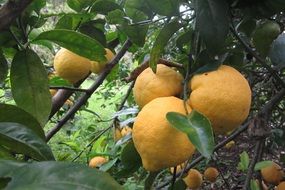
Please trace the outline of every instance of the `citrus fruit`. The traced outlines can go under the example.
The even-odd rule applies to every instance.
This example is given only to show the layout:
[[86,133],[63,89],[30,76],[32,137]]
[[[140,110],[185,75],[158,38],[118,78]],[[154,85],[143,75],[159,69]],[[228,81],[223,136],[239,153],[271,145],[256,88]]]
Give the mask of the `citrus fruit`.
[[222,65],[217,70],[200,74],[194,76],[189,83],[189,87],[192,91],[188,100],[188,102],[191,108],[196,110],[206,116],[210,121],[213,127],[213,131],[217,134],[224,134],[235,129],[242,124],[247,117],[249,113],[251,101],[251,90],[247,81],[240,72],[230,66]]
[[139,106],[141,108],[149,102],[154,99],[160,97],[174,96],[179,94],[182,90],[182,82],[183,78],[182,75],[171,68],[166,66],[162,64],[158,64],[157,67],[157,71],[158,72],[154,73],[151,68],[148,68],[143,71],[136,79],[133,91],[134,95],[134,98],[136,102]]
[[57,93],[57,90],[55,89],[51,89],[49,90],[52,97]]
[[194,169],[190,169],[186,177],[184,178],[183,179],[187,186],[189,188],[194,190],[199,188],[202,184],[203,181],[201,173],[198,170]]
[[63,48],[59,50],[55,56],[54,61],[54,67],[56,75],[72,83],[74,83],[82,79],[87,76],[90,71],[91,67],[91,63],[90,63],[89,59],[85,58],[74,53],[66,49]]
[[273,162],[272,164],[266,167],[261,169],[261,174],[265,182],[276,185],[283,179],[284,174],[281,167],[277,164]]
[[122,137],[126,136],[127,135],[132,132],[132,128],[131,128],[127,126],[126,126],[122,128],[121,133]]
[[206,180],[212,182],[213,184],[216,180],[219,174],[218,170],[216,168],[212,167],[208,167],[204,172],[204,176]]
[[225,148],[230,149],[231,148],[235,145],[235,141],[231,140],[233,141],[228,142],[225,146]]
[[91,61],[91,70],[92,72],[97,74],[101,72],[104,68],[106,64],[112,60],[114,56],[113,52],[107,48],[105,48],[106,53],[105,56],[107,60],[108,61],[103,62]]
[[[185,169],[186,163],[185,162],[176,166],[176,173],[179,173],[177,172],[183,171],[184,167]],[[171,173],[174,173],[174,167],[171,167],[170,170]]]
[[285,190],[285,181],[282,182],[278,185],[276,190]]
[[99,156],[95,156],[97,157],[93,157],[89,162],[89,167],[94,168],[98,167],[103,164],[107,162],[107,159],[105,157]]
[[[189,140],[186,134],[172,127],[166,118],[166,114],[169,112],[178,112],[182,114],[186,113],[182,100],[172,96],[173,97],[163,97],[157,98],[153,100],[144,106],[137,116],[134,123],[133,128],[132,135],[135,146],[142,159],[143,166],[146,170],[153,171],[157,171],[164,168],[173,167],[185,161],[191,157],[195,149]],[[191,111],[191,107],[187,106],[187,110]]]

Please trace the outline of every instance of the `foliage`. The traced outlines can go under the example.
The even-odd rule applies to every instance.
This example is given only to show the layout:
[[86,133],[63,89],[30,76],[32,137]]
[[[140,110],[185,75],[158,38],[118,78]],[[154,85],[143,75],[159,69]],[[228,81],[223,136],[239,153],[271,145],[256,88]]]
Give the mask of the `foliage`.
[[[284,166],[284,157],[281,153],[281,148],[285,143],[285,103],[284,99],[285,79],[285,51],[284,47],[285,5],[284,0],[243,1],[239,0],[87,0],[35,0],[5,28],[0,28],[0,188],[7,189],[79,189],[97,188],[102,189],[125,189],[162,188],[176,181],[167,169],[156,173],[148,173],[142,166],[140,157],[133,143],[131,133],[116,142],[113,137],[113,129],[132,125],[138,112],[131,91],[132,85],[127,79],[142,62],[147,62],[154,72],[162,58],[169,61],[184,77],[184,90],[179,96],[186,101],[189,96],[188,81],[196,74],[215,70],[222,64],[230,65],[243,73],[249,82],[252,92],[252,103],[248,122],[249,134],[241,133],[238,128],[232,136],[238,144],[242,144],[234,154],[240,160],[231,165],[223,158],[216,159],[215,148],[230,154],[230,150],[224,150],[219,144],[223,139],[219,136],[214,136],[209,119],[194,110],[186,116],[171,112],[167,114],[168,121],[176,128],[187,134],[198,151],[192,159],[199,158],[200,153],[208,160],[198,167],[205,168],[209,161],[232,169],[224,171],[227,183],[217,182],[217,189],[231,182],[233,186],[238,183],[230,173],[238,172],[243,181],[249,181],[252,189],[259,189],[256,180],[257,172],[271,163],[272,159]],[[53,56],[62,47],[94,61],[106,62],[104,47],[118,54],[99,74],[91,73],[88,78],[73,85],[58,76],[54,76]],[[86,168],[89,159],[98,155],[108,157],[109,162],[96,169]],[[261,154],[255,161],[255,151],[251,151],[252,143],[263,142]],[[0,0],[0,13],[8,10],[6,3],[18,3],[24,1]],[[174,188],[185,189],[185,183],[180,179],[174,184]],[[51,97],[49,88],[57,88],[60,95]],[[10,18],[15,15],[4,16],[0,14],[0,21]],[[36,183],[35,178],[42,182],[42,186]],[[208,189],[210,184],[203,184],[203,188]],[[72,104],[65,104],[66,100],[70,100]],[[11,10],[8,14],[16,14]],[[56,105],[61,105],[55,110]],[[249,167],[253,163],[254,168]]]

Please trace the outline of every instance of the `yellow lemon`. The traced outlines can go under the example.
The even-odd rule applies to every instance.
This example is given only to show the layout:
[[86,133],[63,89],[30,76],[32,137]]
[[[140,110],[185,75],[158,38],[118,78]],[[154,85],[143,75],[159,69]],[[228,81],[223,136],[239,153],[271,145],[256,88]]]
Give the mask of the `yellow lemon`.
[[[169,112],[177,112],[182,114],[186,113],[182,100],[172,96],[173,97],[163,97],[157,98],[146,104],[143,108],[139,113],[134,123],[133,128],[132,135],[135,146],[142,159],[143,166],[146,170],[153,171],[157,171],[166,168],[175,166],[185,161],[193,155],[195,148],[189,140],[186,134],[172,127],[166,118],[166,114]],[[190,106],[187,110],[191,111]]]
[[247,117],[249,113],[251,102],[251,90],[247,81],[240,72],[230,66],[222,65],[217,70],[200,74],[194,76],[189,83],[189,87],[192,91],[189,98],[188,102],[192,109],[194,109],[203,114],[210,120],[213,128],[213,131],[217,134],[224,134],[235,129],[241,125]]
[[74,53],[66,49],[63,48],[59,50],[55,56],[54,61],[54,67],[56,75],[72,83],[75,83],[80,80],[86,77],[90,71],[91,67],[91,64],[89,59],[85,58]]
[[202,184],[203,183],[203,179],[201,174],[198,170],[194,169],[190,169],[186,177],[184,178],[183,179],[187,186],[188,187],[191,189],[195,190],[199,188]]
[[174,96],[179,94],[182,90],[182,82],[183,78],[182,75],[171,68],[166,66],[162,64],[158,64],[157,67],[157,72],[155,73],[149,68],[145,69],[136,79],[133,91],[134,95],[134,98],[136,102],[139,106],[141,108],[149,102],[154,99],[160,97]]
[[219,174],[218,170],[216,168],[212,167],[209,167],[205,170],[204,175],[205,179],[213,183],[215,182]]
[[100,62],[100,63],[96,61],[91,61],[91,70],[92,72],[97,74],[101,72],[104,68],[107,63],[111,61],[114,57],[114,55],[112,51],[107,48],[105,48],[106,53],[105,56],[107,60],[108,61],[102,62]]
[[89,162],[89,167],[94,168],[98,167],[103,164],[107,162],[107,159],[105,157],[99,156],[95,156],[97,157],[93,157]]

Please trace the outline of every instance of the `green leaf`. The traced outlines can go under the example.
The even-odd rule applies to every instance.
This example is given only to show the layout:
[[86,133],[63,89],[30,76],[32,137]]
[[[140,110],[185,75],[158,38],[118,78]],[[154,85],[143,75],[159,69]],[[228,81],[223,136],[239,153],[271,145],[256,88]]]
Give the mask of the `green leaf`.
[[256,163],[254,169],[255,171],[260,170],[273,164],[273,162],[271,161],[263,161]]
[[[8,190],[28,190],[33,189],[48,190],[53,189],[53,190],[76,189],[83,189],[114,190],[119,190],[123,189],[110,175],[104,172],[99,171],[99,170],[82,165],[74,163],[56,162],[48,161],[50,162],[39,162],[25,165],[17,168],[11,173],[8,176],[12,178],[12,179],[5,189]],[[7,161],[0,161],[0,171],[3,166],[1,165],[6,165]]]
[[2,50],[0,48],[0,84],[4,82],[7,76],[8,72],[8,64],[6,59],[4,55],[3,54]]
[[110,12],[116,10],[116,9],[123,10],[118,4],[110,0],[97,0],[94,4],[91,10],[92,12],[96,12],[101,14],[106,15]]
[[34,11],[38,14],[39,14],[41,9],[46,6],[46,0],[35,0],[37,1],[33,1],[27,8],[26,11],[29,12]]
[[92,5],[92,3],[96,0],[67,0],[67,3],[69,7],[77,12],[80,12],[81,11],[88,6]]
[[66,80],[61,78],[62,77],[55,76],[53,77],[49,80],[49,86],[63,86],[72,87],[72,83],[71,85],[70,82]]
[[166,16],[175,16],[179,15],[179,0],[147,0],[147,3],[150,8],[155,12],[158,14]]
[[14,160],[15,159],[11,153],[10,152],[10,151],[5,148],[1,146],[0,147],[0,159]]
[[180,51],[188,53],[189,49],[190,48],[186,49],[185,50],[185,46],[187,47],[188,45],[188,48],[192,39],[193,30],[191,29],[189,29],[189,30],[183,33],[177,38],[176,43],[177,49],[178,47]]
[[260,190],[259,186],[256,180],[251,180],[250,183],[250,190]]
[[120,29],[127,34],[127,35],[133,43],[141,47],[143,46],[145,42],[145,38],[147,34],[148,29],[148,25],[140,25],[142,26],[136,25],[130,25],[125,22]]
[[255,29],[256,25],[256,21],[255,19],[251,19],[245,18],[238,24],[237,29],[237,30],[244,33],[247,37],[251,37],[251,36]]
[[168,112],[166,115],[167,120],[169,121],[172,126],[181,131],[187,134],[187,135],[189,139],[192,143],[203,156],[207,158],[210,158],[214,150],[215,143],[212,129],[210,121],[204,116],[200,113],[194,110],[192,110],[192,112],[187,116],[184,115],[179,113],[173,112]]
[[192,74],[199,74],[212,71],[217,70],[219,66],[223,63],[223,59],[216,60],[209,56],[209,55],[207,51],[208,50],[204,50],[199,53],[198,57],[195,62],[195,67],[192,69],[196,71]]
[[148,5],[147,1],[143,0],[126,0],[124,7],[127,14],[130,16],[130,12],[135,12],[135,10],[138,10],[144,13],[149,17],[150,17],[154,14],[153,13],[151,9]]
[[134,168],[138,169],[142,164],[141,158],[138,153],[136,149],[135,148],[134,144],[131,140],[123,149],[121,153],[121,161],[124,167],[127,168]]
[[25,50],[17,52],[12,62],[10,79],[11,83],[12,94],[15,101],[18,106],[26,111],[35,117],[41,124],[43,127],[46,122],[50,113],[51,107],[51,96],[49,92],[48,81],[47,74],[44,66],[37,54],[31,50]]
[[170,38],[171,38],[173,34],[179,30],[183,25],[181,24],[176,20],[167,24],[162,28],[157,37],[151,50],[150,56],[150,60],[149,64],[153,71],[156,72],[156,66],[161,55]]
[[277,37],[280,33],[280,26],[276,22],[268,20],[264,21],[266,22],[259,23],[253,35],[253,43],[255,47],[262,57],[265,58],[268,54],[272,43],[274,39],[278,38]]
[[52,30],[41,33],[34,41],[43,40],[48,40],[53,42],[77,54],[95,61],[106,61],[106,59],[104,55],[106,54],[104,47],[97,41],[86,35],[74,31],[62,29],[54,29],[56,30]]
[[32,115],[20,108],[16,106],[12,105],[4,104],[0,104],[0,122],[10,122],[22,124],[30,129],[42,139],[45,140],[45,135],[41,125],[37,120],[37,119],[32,116]]
[[283,33],[278,36],[278,37],[272,44],[271,49],[269,55],[270,58],[273,64],[276,65],[285,66],[285,34]]
[[247,171],[249,164],[249,160],[250,162],[249,158],[249,154],[248,156],[247,152],[243,151],[240,155],[240,161],[238,165],[238,169],[244,172]]
[[228,11],[229,9],[228,4],[226,0],[198,0],[200,1],[196,1],[196,20],[197,28],[201,35],[201,36],[205,43],[207,48],[212,54],[216,54],[223,46],[227,35],[229,30],[229,26]]
[[173,187],[173,190],[183,190],[187,189],[187,185],[185,183],[182,179],[180,179],[176,181]]
[[159,173],[160,172],[150,172],[146,179],[145,180],[145,184],[144,188],[145,190],[149,190],[153,189],[152,187],[155,180]]
[[23,163],[9,160],[1,159],[0,160],[0,177],[9,177],[14,170],[16,171],[19,168],[27,164],[25,163]]
[[15,152],[24,154],[38,160],[54,160],[53,154],[52,154],[51,150],[44,140],[43,140],[39,137],[30,129],[20,124],[9,122],[1,122],[0,125],[0,142],[1,144]]

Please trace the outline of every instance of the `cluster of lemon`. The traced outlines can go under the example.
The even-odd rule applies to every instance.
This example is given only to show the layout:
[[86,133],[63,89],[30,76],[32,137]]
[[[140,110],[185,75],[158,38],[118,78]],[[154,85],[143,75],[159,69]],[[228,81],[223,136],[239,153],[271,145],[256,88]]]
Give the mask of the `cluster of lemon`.
[[[261,169],[261,175],[264,181],[268,184],[277,185],[276,190],[285,190],[285,181],[281,181],[283,180],[285,176],[281,166],[274,162],[272,164],[266,167]],[[265,190],[269,189],[264,182],[263,186]]]
[[192,108],[205,115],[211,122],[214,133],[219,134],[225,134],[237,128],[247,117],[249,113],[251,102],[251,90],[247,81],[240,72],[230,66],[222,65],[217,70],[195,75],[189,83],[189,88],[191,93],[186,105],[184,104],[183,100],[176,97],[182,93],[183,88],[182,84],[183,80],[183,76],[178,72],[171,68],[161,64],[157,64],[157,73],[153,73],[150,67],[146,69],[137,77],[133,91],[135,100],[141,109],[134,123],[132,135],[135,146],[142,159],[143,165],[146,170],[152,171],[156,171],[181,164],[191,157],[195,150],[195,148],[189,140],[187,135],[171,126],[166,117],[167,112],[177,112],[182,114],[186,114],[186,108],[190,114]]
[[106,60],[105,62],[101,62],[91,61],[88,59],[84,57],[78,55],[64,48],[61,48],[56,54],[54,58],[54,66],[55,74],[60,77],[68,81],[73,84],[84,78],[88,75],[90,71],[97,74],[101,72],[104,68],[107,63],[113,59],[114,55],[112,51],[106,48],[105,47],[106,55],[105,53]]

